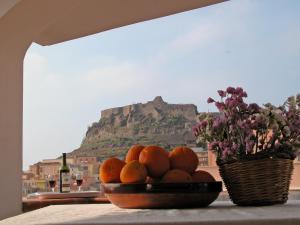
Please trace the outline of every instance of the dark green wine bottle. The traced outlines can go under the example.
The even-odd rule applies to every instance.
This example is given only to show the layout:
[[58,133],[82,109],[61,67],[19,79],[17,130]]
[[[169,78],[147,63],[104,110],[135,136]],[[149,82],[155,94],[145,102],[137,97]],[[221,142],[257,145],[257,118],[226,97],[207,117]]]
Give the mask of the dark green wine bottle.
[[65,193],[70,192],[70,170],[67,164],[66,159],[66,153],[63,153],[63,163],[60,169],[60,191],[61,193]]

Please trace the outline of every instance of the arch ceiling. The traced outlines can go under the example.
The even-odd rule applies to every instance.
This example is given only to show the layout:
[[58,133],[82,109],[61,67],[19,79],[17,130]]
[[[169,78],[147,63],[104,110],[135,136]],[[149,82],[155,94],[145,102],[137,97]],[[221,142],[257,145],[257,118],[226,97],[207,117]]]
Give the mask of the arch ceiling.
[[[41,45],[50,45],[74,39],[93,34],[119,27],[139,22],[157,18],[202,7],[207,6],[225,1],[226,0],[142,0],[70,0],[66,8],[66,0],[51,0],[49,4],[55,4],[58,9],[64,7],[64,13],[56,18],[40,33],[35,37],[33,41]],[[11,8],[26,4],[30,4],[34,8],[33,1],[23,0],[2,0],[0,4],[0,9],[3,8],[2,16],[9,12]]]

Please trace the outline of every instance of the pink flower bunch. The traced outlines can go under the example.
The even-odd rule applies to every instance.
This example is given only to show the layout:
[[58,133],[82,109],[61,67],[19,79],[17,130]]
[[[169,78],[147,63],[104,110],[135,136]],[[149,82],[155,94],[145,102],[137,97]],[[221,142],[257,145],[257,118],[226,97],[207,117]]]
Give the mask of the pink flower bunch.
[[249,95],[240,87],[229,87],[225,90],[217,90],[221,100],[217,101],[212,98],[208,98],[207,102],[211,104],[214,103],[220,113],[204,113],[199,115],[199,123],[193,127],[194,134],[197,138],[198,142],[204,143],[208,143],[208,149],[214,151],[217,155],[217,160],[220,162],[259,157],[273,157],[275,156],[289,158],[295,158],[297,152],[297,148],[300,147],[300,96],[289,98],[283,106],[278,107],[268,104],[261,107],[255,103],[248,104],[243,101]]

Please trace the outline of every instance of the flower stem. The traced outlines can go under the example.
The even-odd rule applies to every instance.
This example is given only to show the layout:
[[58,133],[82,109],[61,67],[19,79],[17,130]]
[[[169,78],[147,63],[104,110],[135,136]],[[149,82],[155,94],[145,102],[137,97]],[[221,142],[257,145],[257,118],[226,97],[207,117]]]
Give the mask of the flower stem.
[[256,132],[256,144],[255,153],[257,153],[258,147],[258,129]]

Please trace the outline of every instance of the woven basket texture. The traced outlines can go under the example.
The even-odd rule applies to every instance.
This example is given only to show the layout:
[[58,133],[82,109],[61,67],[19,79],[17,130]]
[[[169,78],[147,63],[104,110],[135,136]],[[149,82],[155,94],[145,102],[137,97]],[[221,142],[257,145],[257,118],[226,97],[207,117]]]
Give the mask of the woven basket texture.
[[237,161],[233,163],[225,164],[219,166],[219,171],[227,189],[230,197],[233,202],[234,203],[241,206],[256,206],[263,205],[284,204],[288,199],[289,186],[293,169],[293,160],[276,158],[267,158],[263,159],[244,161]]

